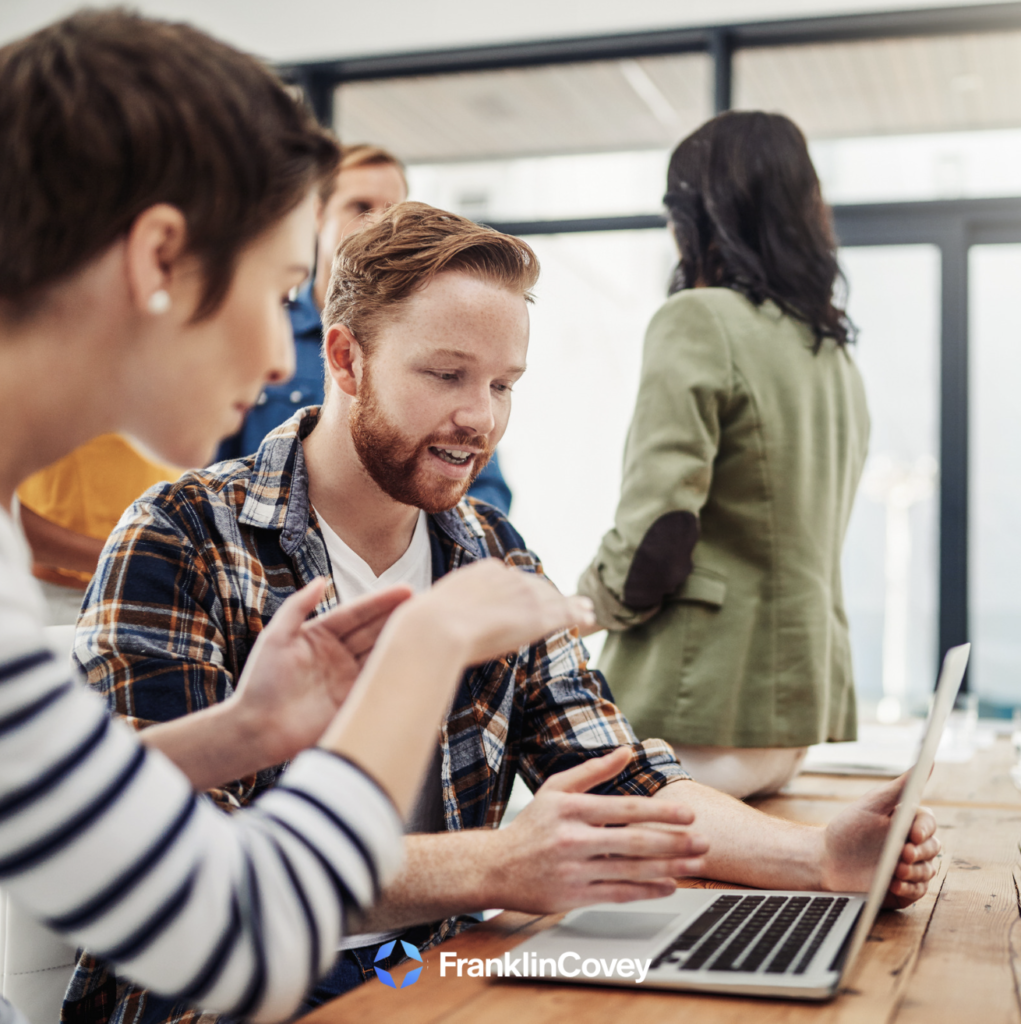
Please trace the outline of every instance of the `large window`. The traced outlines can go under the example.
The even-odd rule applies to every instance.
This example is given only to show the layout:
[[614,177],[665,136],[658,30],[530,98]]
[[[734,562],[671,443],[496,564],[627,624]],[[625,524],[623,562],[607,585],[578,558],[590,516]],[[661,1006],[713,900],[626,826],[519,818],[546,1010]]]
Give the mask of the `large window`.
[[658,210],[664,190],[668,154],[666,150],[516,158],[499,160],[414,164],[408,168],[410,194],[418,200],[489,223],[535,221],[643,214]]
[[940,252],[934,245],[848,248],[840,252],[849,287],[848,311],[861,332],[853,354],[864,379],[871,419],[870,452],[849,527],[843,558],[844,583],[858,692],[867,701],[877,701],[885,692],[900,699],[906,708],[923,709],[934,679],[937,650],[938,577],[938,521]]
[[1017,442],[1021,433],[1021,332],[1017,310],[1017,297],[1021,292],[1021,244],[975,246],[971,251],[971,503],[970,538],[972,607],[971,628],[975,646],[972,671],[974,687],[982,698],[999,704],[1021,703],[1021,445]]
[[734,105],[739,108],[779,111],[794,119],[812,142],[812,149],[829,201],[837,203],[935,199],[1021,194],[1021,30],[832,42],[739,50],[734,57]]
[[603,533],[612,526],[619,492],[624,444],[637,393],[644,332],[650,318],[664,300],[675,257],[672,243],[665,230],[540,236],[527,238],[541,260],[542,272],[531,317],[532,324],[527,373],[515,387],[513,412],[508,432],[500,447],[502,464],[514,493],[512,519],[530,546],[539,554],[550,577],[565,591],[573,592],[578,577],[594,556]]
[[527,236],[544,265],[533,314],[529,372],[516,389],[514,415],[500,454],[515,495],[512,517],[560,587],[570,591],[612,520],[646,323],[663,298],[674,254],[660,214],[671,148],[718,109],[761,109],[788,114],[805,132],[827,201],[833,204],[850,289],[849,312],[862,331],[855,355],[864,377],[873,419],[871,454],[849,529],[843,568],[857,678],[866,703],[894,690],[910,710],[923,704],[940,650],[971,635],[976,642],[971,680],[985,702],[1021,705],[1020,542],[1011,520],[1020,475],[1013,382],[1021,378],[1021,349],[1010,304],[1021,268],[1021,197],[1021,151],[1021,3],[649,33],[612,39],[551,41],[446,53],[374,57],[296,69],[323,117],[348,142],[371,141],[407,159],[412,197]]

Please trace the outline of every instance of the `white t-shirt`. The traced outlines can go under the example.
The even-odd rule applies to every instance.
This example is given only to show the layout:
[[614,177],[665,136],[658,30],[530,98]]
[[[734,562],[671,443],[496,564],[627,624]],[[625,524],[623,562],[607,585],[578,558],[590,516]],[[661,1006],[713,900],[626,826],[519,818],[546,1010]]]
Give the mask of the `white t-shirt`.
[[[343,604],[391,585],[408,584],[416,595],[428,589],[433,581],[431,549],[426,512],[420,510],[418,520],[408,548],[397,561],[377,577],[371,568],[329,525],[316,509],[317,516],[331,564],[331,572],[339,601]],[[445,829],[442,792],[440,750],[438,746],[433,760],[426,773],[421,790],[405,824],[405,833],[441,832]],[[405,928],[394,931],[358,934],[343,938],[337,948],[342,950],[382,944],[402,934]]]
[[369,565],[334,531],[320,514],[316,513],[330,559],[332,574],[339,601],[344,604],[393,584],[408,584],[416,594],[426,591],[433,581],[431,550],[426,513],[421,509],[409,547],[397,561],[377,577]]

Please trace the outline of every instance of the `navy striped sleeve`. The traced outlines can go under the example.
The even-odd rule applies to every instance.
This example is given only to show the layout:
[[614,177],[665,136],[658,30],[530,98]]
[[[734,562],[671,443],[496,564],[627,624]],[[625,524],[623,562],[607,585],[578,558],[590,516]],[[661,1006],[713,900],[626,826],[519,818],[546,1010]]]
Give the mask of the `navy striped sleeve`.
[[366,909],[401,866],[402,824],[388,796],[357,767],[325,751],[309,751],[297,757],[280,785],[247,810],[228,817],[194,794],[185,776],[159,752],[144,748],[130,728],[109,719],[105,706],[44,645],[42,596],[21,562],[10,520],[0,511],[0,884],[29,912],[116,966],[121,974],[163,995],[186,998],[202,1008],[264,1022],[287,1019],[320,973],[331,965],[349,913]]

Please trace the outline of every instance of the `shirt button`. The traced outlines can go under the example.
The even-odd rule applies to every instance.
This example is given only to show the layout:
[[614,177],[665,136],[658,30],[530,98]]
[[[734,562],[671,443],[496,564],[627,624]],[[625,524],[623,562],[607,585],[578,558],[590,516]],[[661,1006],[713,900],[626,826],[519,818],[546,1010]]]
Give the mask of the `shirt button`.
[[295,390],[290,393],[290,399],[294,404],[298,404],[302,399],[303,395],[300,390]]

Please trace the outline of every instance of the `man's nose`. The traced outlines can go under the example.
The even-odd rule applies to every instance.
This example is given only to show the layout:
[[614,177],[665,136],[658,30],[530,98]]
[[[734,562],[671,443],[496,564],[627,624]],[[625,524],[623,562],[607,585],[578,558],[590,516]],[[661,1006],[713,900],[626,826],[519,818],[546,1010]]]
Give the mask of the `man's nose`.
[[456,425],[460,430],[472,433],[487,435],[494,429],[496,422],[494,414],[492,393],[487,385],[484,389],[473,389],[470,396],[465,396],[465,400],[456,411],[453,418]]

